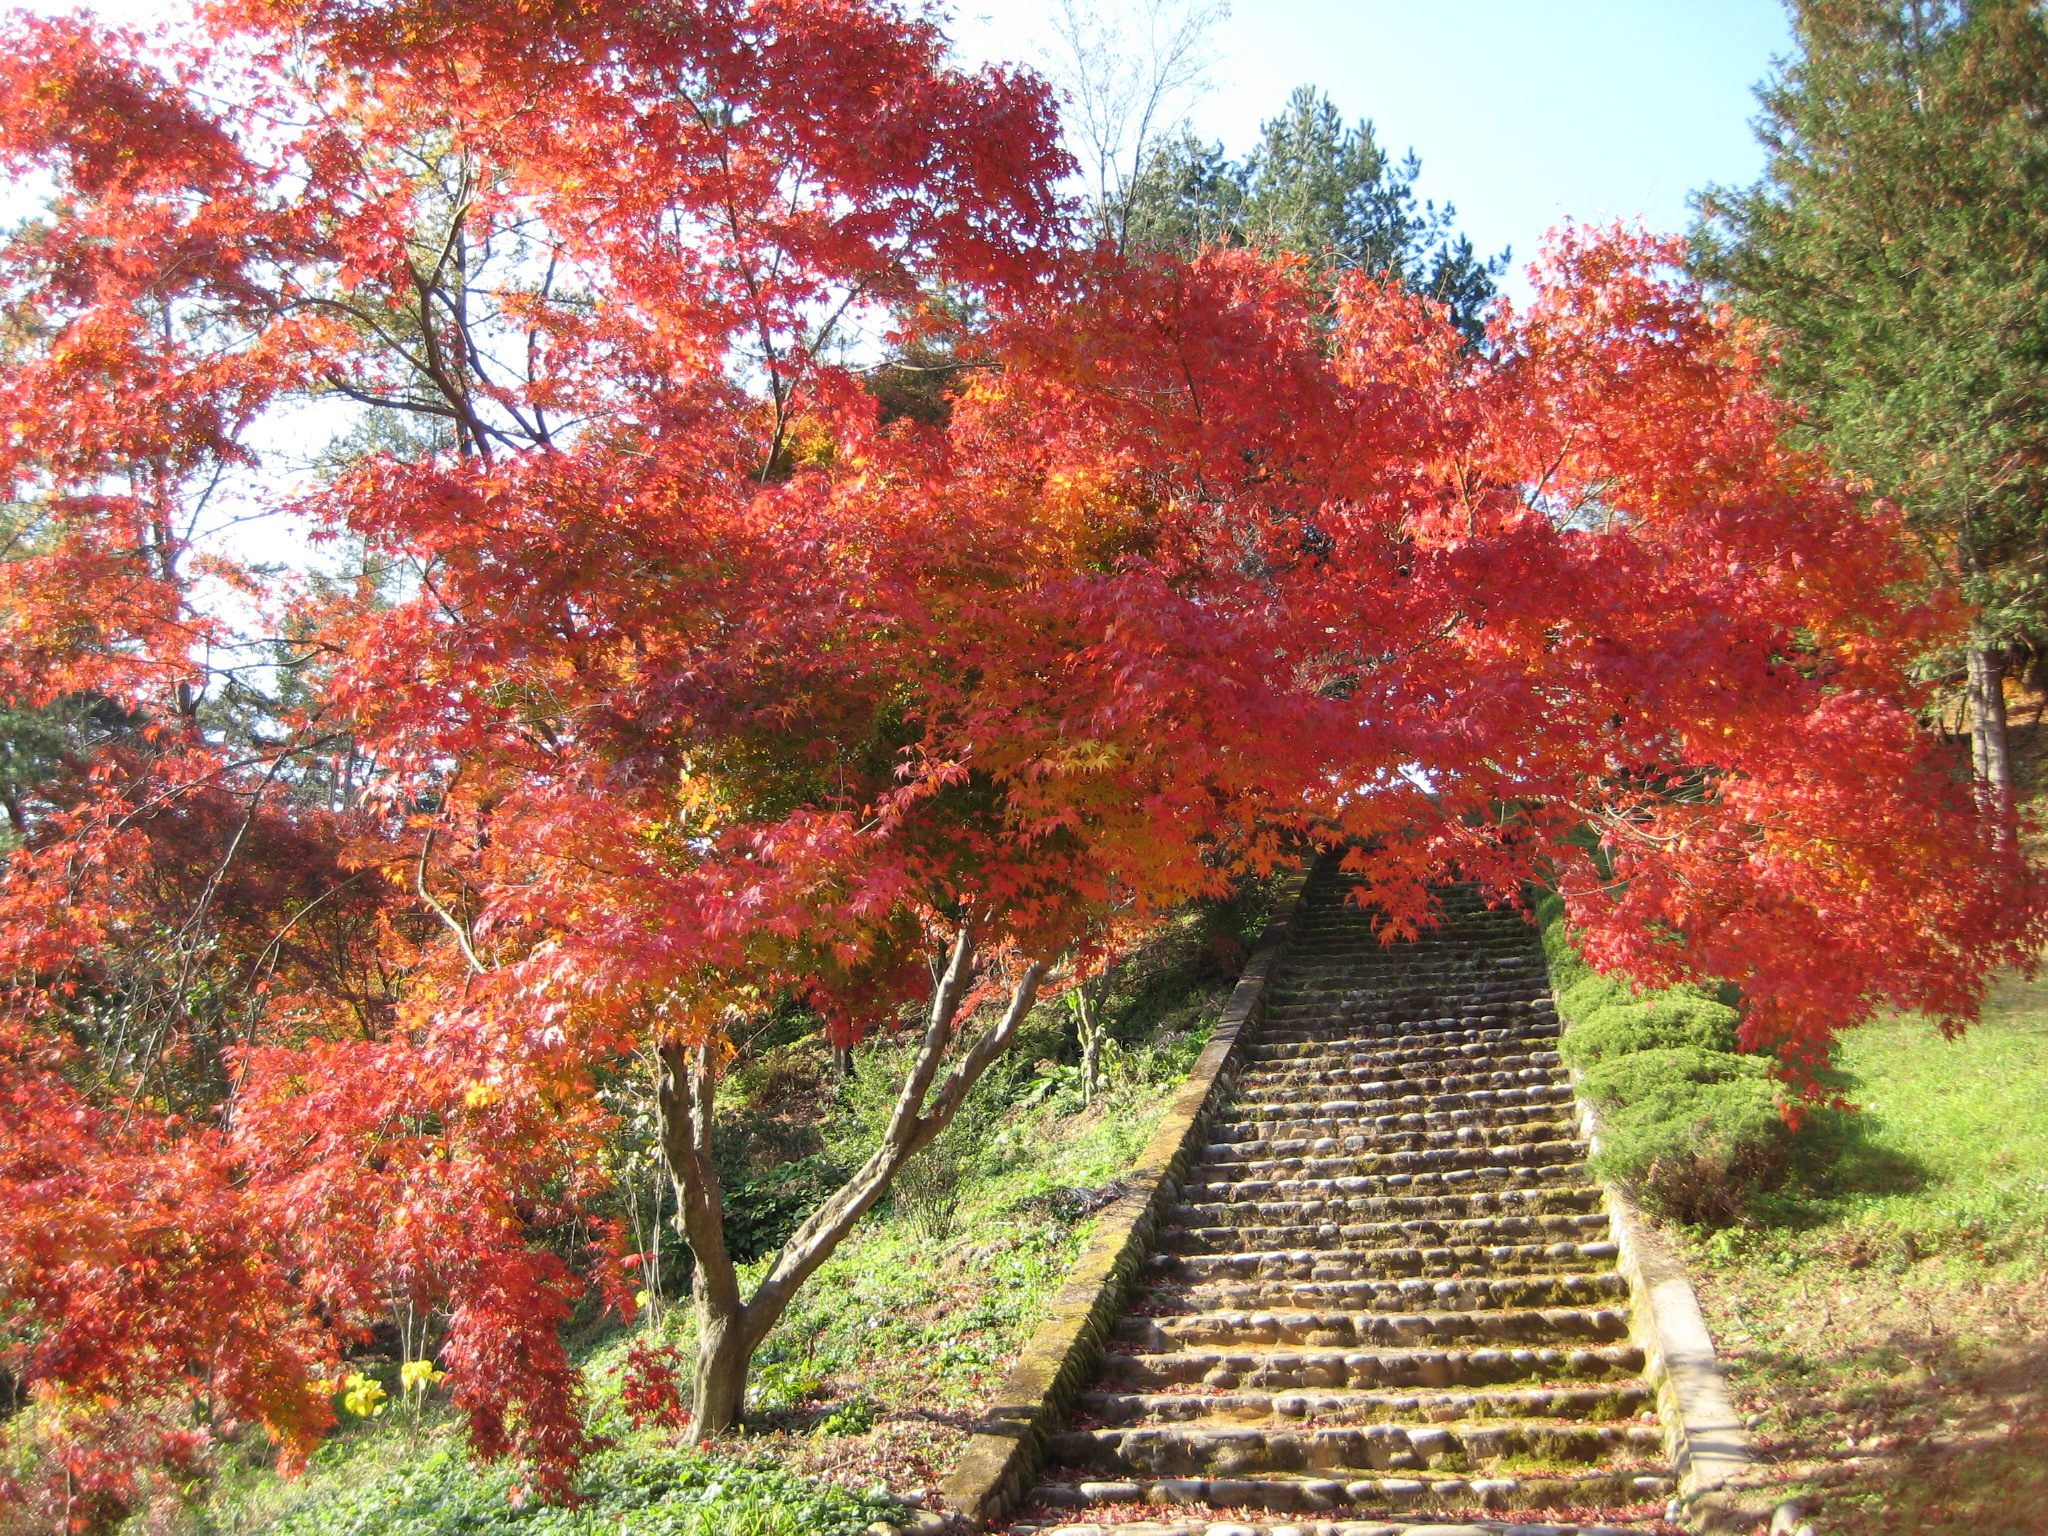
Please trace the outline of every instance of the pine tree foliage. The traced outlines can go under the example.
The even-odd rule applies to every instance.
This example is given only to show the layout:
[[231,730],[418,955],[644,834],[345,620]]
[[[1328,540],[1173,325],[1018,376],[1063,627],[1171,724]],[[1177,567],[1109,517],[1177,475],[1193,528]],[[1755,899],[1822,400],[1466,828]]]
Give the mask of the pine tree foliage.
[[1798,50],[1761,94],[1760,136],[1771,154],[1763,180],[1746,190],[1712,189],[1701,199],[1700,270],[1744,311],[1766,319],[1778,330],[1778,385],[1802,403],[1839,467],[1900,504],[1934,566],[1984,611],[1980,632],[1988,641],[2040,640],[2048,606],[2048,244],[2048,18],[2028,0],[1799,0],[1794,21]]
[[1482,260],[1468,238],[1454,232],[1455,209],[1420,199],[1416,189],[1422,167],[1413,150],[1396,162],[1381,145],[1369,119],[1348,127],[1334,102],[1311,86],[1295,90],[1284,112],[1263,124],[1261,142],[1240,161],[1186,131],[1159,144],[1129,190],[1128,241],[1132,248],[1188,252],[1213,243],[1304,255],[1323,272],[1358,271],[1375,278],[1390,277],[1448,307],[1460,329],[1475,340],[1484,330],[1483,312],[1495,294],[1494,280],[1507,266],[1508,252]]

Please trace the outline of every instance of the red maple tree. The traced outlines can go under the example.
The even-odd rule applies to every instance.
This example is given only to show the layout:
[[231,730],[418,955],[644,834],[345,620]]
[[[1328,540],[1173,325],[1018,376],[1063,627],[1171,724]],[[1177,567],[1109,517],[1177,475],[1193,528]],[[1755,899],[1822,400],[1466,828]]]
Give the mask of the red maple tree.
[[[748,1358],[796,1291],[1004,1051],[1058,958],[1314,845],[1348,844],[1396,932],[1428,919],[1430,886],[1456,871],[1508,900],[1531,878],[1562,888],[1593,959],[1653,981],[1711,975],[1744,987],[1747,1037],[1800,1072],[1838,1029],[1893,1004],[1966,1021],[1993,966],[2025,959],[2042,936],[2041,899],[1918,724],[1906,663],[1957,619],[1920,604],[1897,526],[1788,445],[1755,342],[1676,276],[1673,247],[1627,231],[1568,231],[1551,245],[1533,302],[1473,350],[1432,305],[1355,277],[1330,294],[1302,267],[1237,251],[1130,263],[1070,246],[1051,104],[1029,76],[954,68],[934,27],[873,3],[351,5],[237,0],[187,36],[146,39],[73,21],[15,21],[0,53],[0,154],[56,184],[52,210],[9,243],[4,468],[23,526],[0,572],[0,699],[56,745],[18,794],[0,899],[8,1010],[0,1030],[0,1255],[12,1367],[39,1397],[78,1408],[68,1466],[37,1498],[80,1525],[129,1499],[136,1464],[191,1454],[178,1405],[265,1423],[289,1465],[318,1440],[342,1353],[397,1309],[446,1312],[440,1355],[483,1455],[517,1454],[560,1493],[585,1440],[560,1321],[590,1278],[629,1305],[616,1234],[563,1256],[602,1184],[603,1078],[649,1055],[700,1311],[692,1433],[720,1432],[742,1413]],[[798,996],[848,1045],[925,996],[927,1016],[887,1135],[743,1293],[725,1247],[709,1124],[730,1021]],[[190,529],[221,491],[295,508],[360,551],[361,582],[283,591],[200,550]],[[358,407],[355,450],[310,479],[265,477],[265,424],[305,400]],[[910,411],[867,377],[882,344],[947,359]],[[275,613],[275,634],[252,652],[218,615],[227,587]]]

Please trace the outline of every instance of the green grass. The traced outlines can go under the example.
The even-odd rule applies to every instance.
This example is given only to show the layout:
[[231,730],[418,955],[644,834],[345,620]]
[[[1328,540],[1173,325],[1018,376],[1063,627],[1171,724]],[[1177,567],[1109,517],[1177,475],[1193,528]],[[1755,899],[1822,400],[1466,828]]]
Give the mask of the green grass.
[[1796,1172],[1785,1188],[1760,1199],[1754,1231],[1729,1241],[1768,1249],[1788,1264],[1825,1252],[1855,1264],[1906,1263],[1939,1254],[1978,1262],[2038,1262],[2048,1230],[2048,995],[2048,982],[2007,978],[1995,986],[1980,1024],[1952,1041],[1918,1018],[1894,1016],[1843,1035],[1836,1057],[1839,1087],[1857,1108],[1822,1112],[1798,1140]]
[[1841,1086],[1860,1110],[1822,1115],[1800,1139],[1794,1176],[1730,1231],[1690,1233],[1696,1283],[1737,1396],[1786,1490],[1814,1491],[1824,1500],[1820,1525],[1833,1536],[1984,1536],[2048,1531],[2048,1091],[2048,983],[2006,978],[1995,989],[1981,1024],[1952,1042],[1916,1018],[1885,1019],[1844,1036],[1837,1057]]

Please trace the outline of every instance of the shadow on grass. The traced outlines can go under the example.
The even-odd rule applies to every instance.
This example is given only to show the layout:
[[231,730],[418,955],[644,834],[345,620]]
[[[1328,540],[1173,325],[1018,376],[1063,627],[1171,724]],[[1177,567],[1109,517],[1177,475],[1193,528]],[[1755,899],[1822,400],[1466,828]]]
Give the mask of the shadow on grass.
[[[1793,1139],[1791,1168],[1779,1188],[1758,1195],[1749,1207],[1749,1219],[1757,1226],[1804,1232],[1840,1219],[1846,1207],[1857,1195],[1913,1193],[1925,1188],[1935,1175],[1920,1159],[1884,1142],[1881,1126],[1861,1111],[1824,1109],[1815,1111]],[[1830,1084],[1853,1098],[1858,1080],[1838,1072]]]
[[1876,1536],[1910,1532],[1920,1536],[2037,1536],[2048,1529],[2048,1340],[1988,1349],[1981,1335],[1947,1331],[1930,1315],[1928,1329],[1894,1330],[1885,1337],[1834,1350],[1755,1349],[1745,1362],[1752,1381],[1787,1411],[1792,1422],[1772,1449],[1786,1472],[1821,1489],[1824,1527],[1841,1536]]

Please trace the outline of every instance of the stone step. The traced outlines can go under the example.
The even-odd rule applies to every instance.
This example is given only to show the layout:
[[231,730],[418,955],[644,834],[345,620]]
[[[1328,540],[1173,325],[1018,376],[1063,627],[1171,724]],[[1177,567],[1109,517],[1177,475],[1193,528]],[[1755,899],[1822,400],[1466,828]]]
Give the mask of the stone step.
[[1552,1080],[1498,1090],[1484,1089],[1452,1095],[1429,1095],[1418,1092],[1412,1078],[1371,1068],[1343,1068],[1278,1072],[1262,1069],[1244,1074],[1239,1083],[1239,1099],[1257,1102],[1296,1093],[1327,1093],[1334,1097],[1377,1100],[1390,1095],[1405,1096],[1411,1108],[1402,1112],[1449,1113],[1465,1110],[1482,1112],[1500,1108],[1569,1105],[1573,1099],[1569,1084]]
[[1460,1219],[1503,1214],[1589,1213],[1602,1208],[1602,1191],[1589,1183],[1495,1190],[1449,1187],[1416,1193],[1411,1175],[1397,1190],[1387,1190],[1388,1179],[1346,1174],[1327,1178],[1231,1179],[1227,1175],[1234,1165],[1227,1164],[1213,1171],[1199,1164],[1180,1193],[1185,1206],[1196,1207],[1229,1202],[1272,1202],[1303,1206],[1311,1202],[1342,1202],[1361,1217],[1383,1220]]
[[1558,1031],[1551,1015],[1538,1011],[1512,1028],[1489,1026],[1461,1026],[1456,1019],[1445,1019],[1440,1027],[1431,1024],[1399,1033],[1392,1024],[1370,1030],[1350,1024],[1335,1026],[1295,1039],[1275,1039],[1264,1032],[1246,1049],[1245,1060],[1255,1063],[1285,1062],[1344,1048],[1394,1061],[1405,1054],[1482,1053],[1495,1049],[1527,1048],[1529,1042],[1555,1042]]
[[[1585,1141],[1554,1139],[1497,1145],[1480,1144],[1379,1152],[1366,1150],[1380,1139],[1363,1132],[1315,1124],[1285,1127],[1285,1131],[1326,1131],[1319,1135],[1305,1134],[1210,1141],[1204,1149],[1203,1166],[1212,1182],[1226,1165],[1283,1160],[1292,1157],[1348,1155],[1349,1176],[1367,1178],[1407,1175],[1497,1172],[1504,1177],[1517,1170],[1559,1169],[1559,1182],[1564,1171],[1582,1166],[1588,1150]],[[1229,1132],[1230,1127],[1217,1127],[1211,1136]]]
[[1310,1006],[1335,1007],[1378,1024],[1399,1016],[1430,1020],[1496,1011],[1521,1017],[1551,1000],[1547,980],[1535,967],[1481,974],[1440,969],[1424,975],[1406,977],[1361,975],[1355,965],[1335,961],[1315,971],[1285,977],[1267,998],[1268,1018],[1274,1009],[1287,1010]]
[[1537,1420],[1480,1424],[1467,1421],[1427,1425],[1394,1423],[1318,1426],[1171,1425],[1071,1430],[1050,1437],[1049,1454],[1058,1463],[1117,1478],[1239,1477],[1248,1474],[1345,1474],[1432,1471],[1482,1473],[1511,1458],[1568,1466],[1661,1455],[1664,1432],[1655,1424]]
[[1307,1421],[1319,1424],[1397,1422],[1440,1423],[1457,1421],[1563,1419],[1593,1422],[1636,1418],[1654,1409],[1654,1392],[1645,1382],[1639,1380],[1592,1386],[1477,1389],[1470,1391],[1410,1391],[1316,1389],[1275,1392],[1143,1393],[1085,1392],[1077,1398],[1076,1411],[1103,1426],[1216,1420],[1249,1424]]
[[1394,1222],[1447,1224],[1485,1219],[1493,1206],[1505,1213],[1532,1216],[1573,1216],[1594,1214],[1583,1197],[1561,1201],[1510,1202],[1479,1195],[1426,1198],[1373,1195],[1335,1195],[1313,1194],[1291,1200],[1263,1198],[1210,1181],[1201,1186],[1207,1195],[1170,1206],[1165,1218],[1167,1225],[1188,1228],[1229,1227],[1313,1228]]
[[1151,1282],[1135,1293],[1131,1311],[1147,1315],[1234,1311],[1312,1311],[1330,1309],[1365,1312],[1479,1311],[1556,1306],[1601,1307],[1626,1302],[1627,1281],[1615,1271],[1495,1277],[1476,1276],[1436,1280],[1418,1278],[1327,1281],[1220,1279],[1197,1283]]
[[[1314,1223],[1288,1223],[1276,1226],[1207,1224],[1182,1225],[1170,1221],[1163,1234],[1211,1245],[1200,1250],[1162,1243],[1171,1251],[1215,1251],[1216,1242],[1233,1242],[1246,1249],[1344,1248],[1491,1248],[1529,1244],[1575,1243],[1598,1240],[1608,1232],[1609,1219],[1605,1211],[1489,1215],[1460,1218],[1417,1218],[1400,1221],[1346,1220],[1332,1219]],[[1252,1241],[1254,1233],[1290,1233],[1292,1240]]]
[[1510,1308],[1392,1313],[1337,1307],[1311,1311],[1229,1310],[1157,1315],[1126,1315],[1116,1324],[1112,1337],[1125,1352],[1166,1352],[1191,1348],[1281,1346],[1338,1349],[1459,1345],[1545,1345],[1616,1341],[1627,1336],[1627,1318],[1613,1308]]
[[1207,1249],[1192,1241],[1183,1246],[1162,1248],[1147,1259],[1146,1274],[1156,1279],[1204,1281],[1232,1276],[1325,1281],[1408,1277],[1445,1278],[1488,1276],[1497,1278],[1566,1273],[1610,1264],[1618,1257],[1618,1245],[1606,1240],[1457,1248],[1290,1247],[1258,1249],[1244,1243],[1257,1229],[1209,1229],[1217,1235],[1219,1245]]
[[1558,1042],[1555,1036],[1541,1035],[1483,1040],[1466,1038],[1436,1045],[1413,1035],[1387,1035],[1380,1044],[1349,1031],[1322,1039],[1289,1042],[1270,1057],[1247,1058],[1240,1077],[1247,1083],[1299,1083],[1306,1085],[1324,1080],[1323,1073],[1369,1071],[1374,1077],[1390,1081],[1411,1081],[1421,1076],[1471,1075],[1499,1070],[1518,1070],[1532,1064],[1531,1056],[1556,1054]]
[[[1295,1042],[1291,1055],[1250,1062],[1238,1079],[1248,1087],[1319,1087],[1346,1079],[1398,1085],[1409,1082],[1409,1092],[1443,1092],[1420,1084],[1451,1077],[1492,1077],[1498,1073],[1523,1073],[1533,1068],[1553,1072],[1564,1060],[1550,1061],[1556,1054],[1556,1040],[1537,1040],[1533,1043],[1474,1040],[1471,1051],[1428,1051],[1422,1047],[1401,1047],[1390,1039],[1383,1052],[1359,1045],[1309,1055],[1306,1042]],[[1551,1077],[1537,1077],[1538,1084],[1564,1080]]]
[[[1221,1148],[1241,1155],[1225,1160],[1238,1165],[1247,1160],[1241,1153],[1278,1144],[1331,1142],[1331,1152],[1352,1151],[1354,1164],[1361,1156],[1491,1146],[1524,1146],[1537,1143],[1574,1141],[1577,1128],[1574,1106],[1543,1105],[1497,1111],[1482,1118],[1470,1110],[1455,1113],[1473,1117],[1470,1123],[1453,1120],[1446,1111],[1425,1115],[1362,1117],[1349,1123],[1341,1134],[1318,1135],[1322,1122],[1278,1119],[1261,1122],[1242,1121],[1211,1126],[1206,1148]],[[1421,1120],[1424,1124],[1405,1127],[1373,1124],[1375,1120]],[[1262,1123],[1270,1134],[1243,1134],[1235,1126]]]
[[1232,1107],[1306,1105],[1321,1101],[1339,1101],[1371,1106],[1375,1112],[1435,1116],[1453,1123],[1472,1123],[1470,1118],[1545,1112],[1562,1113],[1569,1111],[1571,1098],[1568,1084],[1546,1081],[1505,1089],[1453,1095],[1430,1095],[1418,1092],[1411,1078],[1346,1069],[1328,1073],[1244,1077]]
[[[1522,1473],[1494,1478],[1431,1474],[1344,1479],[1284,1476],[1083,1481],[1039,1484],[1028,1501],[1037,1508],[1081,1510],[1124,1503],[1199,1506],[1311,1514],[1342,1509],[1562,1509],[1666,1499],[1676,1484],[1668,1475],[1633,1467],[1579,1472]],[[1459,1528],[1439,1525],[1434,1531],[1450,1536]],[[1124,1536],[1130,1527],[1113,1526],[1114,1536]]]
[[1416,1093],[1407,1080],[1360,1084],[1301,1084],[1252,1082],[1212,1122],[1218,1124],[1242,1121],[1267,1122],[1325,1118],[1354,1119],[1380,1132],[1452,1131],[1531,1123],[1558,1123],[1570,1113],[1571,1105],[1550,1095],[1551,1083],[1529,1085],[1545,1090],[1544,1097],[1532,1103],[1425,1108],[1430,1096]]
[[1484,1015],[1471,1018],[1437,1012],[1359,1017],[1333,1015],[1285,1031],[1290,1038],[1277,1038],[1265,1028],[1248,1049],[1247,1061],[1284,1060],[1301,1055],[1306,1049],[1348,1044],[1361,1051],[1388,1053],[1411,1051],[1475,1053],[1491,1049],[1528,1049],[1543,1042],[1554,1046],[1559,1033],[1557,1021],[1544,1005],[1532,1005],[1530,1011],[1486,1022]]
[[1392,1348],[1358,1349],[1206,1347],[1156,1353],[1113,1349],[1105,1353],[1103,1379],[1108,1388],[1157,1391],[1176,1386],[1202,1386],[1220,1390],[1338,1388],[1361,1389],[1479,1387],[1515,1382],[1571,1383],[1631,1379],[1640,1373],[1645,1359],[1640,1348],[1630,1342],[1500,1348]]
[[1242,1073],[1240,1081],[1250,1088],[1317,1086],[1329,1081],[1326,1074],[1368,1072],[1372,1080],[1393,1086],[1408,1085],[1408,1092],[1425,1094],[1563,1084],[1569,1081],[1555,1050],[1472,1053],[1405,1051],[1377,1053],[1347,1049],[1254,1064]]

